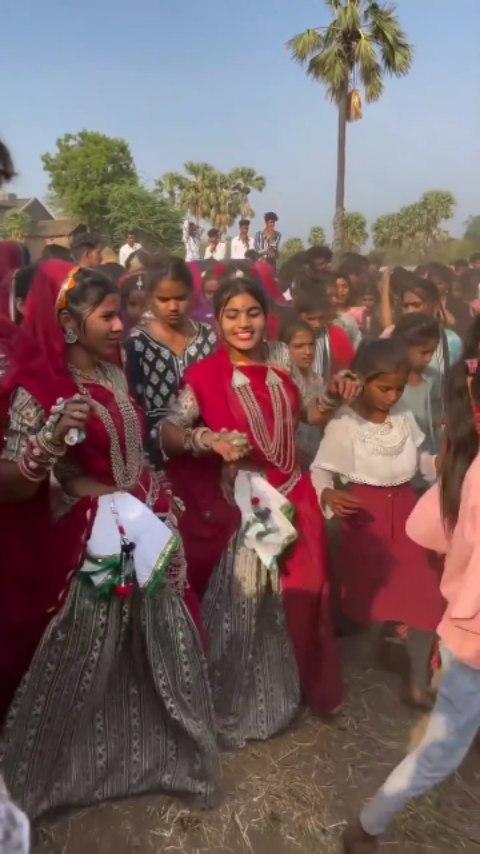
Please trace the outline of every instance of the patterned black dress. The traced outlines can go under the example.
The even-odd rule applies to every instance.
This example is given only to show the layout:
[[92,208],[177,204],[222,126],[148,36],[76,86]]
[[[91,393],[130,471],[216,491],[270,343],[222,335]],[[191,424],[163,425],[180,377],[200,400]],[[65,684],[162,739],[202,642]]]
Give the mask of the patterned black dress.
[[146,414],[148,425],[148,435],[146,439],[146,449],[151,463],[157,468],[163,467],[158,437],[158,424],[165,416],[176,399],[185,369],[213,354],[217,345],[217,336],[212,327],[202,323],[195,323],[195,334],[189,341],[183,355],[179,356],[166,345],[159,342],[145,329],[134,328],[125,344],[127,367],[131,391]]

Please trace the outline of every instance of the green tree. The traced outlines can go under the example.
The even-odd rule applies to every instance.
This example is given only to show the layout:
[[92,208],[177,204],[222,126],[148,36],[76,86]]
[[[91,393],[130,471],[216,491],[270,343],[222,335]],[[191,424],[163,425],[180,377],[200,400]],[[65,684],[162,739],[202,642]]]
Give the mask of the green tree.
[[149,237],[152,245],[158,244],[164,246],[172,252],[181,247],[181,218],[177,209],[167,200],[160,197],[158,193],[149,190],[142,186],[131,183],[123,183],[111,187],[108,194],[106,221],[109,236],[114,246],[118,248],[122,244],[129,229],[134,228],[146,233]]
[[466,228],[464,236],[465,240],[471,241],[476,244],[480,244],[480,214],[475,216],[470,216],[466,224]]
[[324,0],[334,18],[327,27],[311,28],[293,37],[287,44],[293,59],[306,67],[308,75],[325,87],[328,98],[337,105],[338,113],[337,176],[333,247],[335,255],[339,256],[344,249],[345,225],[346,122],[349,93],[358,81],[362,84],[367,102],[374,102],[380,99],[383,93],[385,75],[403,76],[408,73],[412,64],[413,52],[400,25],[393,5],[388,6],[373,0]]
[[373,225],[372,231],[375,247],[380,248],[391,248],[404,250],[418,260],[431,253],[432,247],[448,239],[448,234],[442,226],[443,222],[453,217],[456,203],[454,196],[448,191],[431,191],[422,195],[418,202],[402,207],[400,211],[379,217]]
[[198,221],[204,220],[223,231],[233,224],[239,216],[253,216],[254,212],[250,205],[249,197],[252,190],[262,191],[266,183],[265,179],[249,167],[239,167],[225,174],[206,162],[187,162],[184,166],[184,173],[170,172],[163,175],[156,185],[160,194],[174,203],[178,209],[189,214]]
[[323,227],[319,226],[313,226],[310,230],[309,234],[308,241],[309,246],[322,246],[326,245],[326,235]]
[[301,238],[295,237],[288,239],[281,245],[280,260],[280,264],[284,263],[296,254],[305,250],[305,246]]
[[347,251],[359,252],[366,242],[368,238],[367,222],[365,217],[360,212],[346,212],[344,219],[344,227],[345,231],[344,238],[344,246]]
[[255,213],[250,204],[250,195],[252,191],[261,192],[265,189],[266,181],[265,177],[258,175],[254,169],[249,167],[239,167],[234,169],[228,174],[228,178],[231,185],[232,193],[237,197],[238,207],[238,214],[242,217],[253,219]]
[[29,233],[31,225],[31,217],[24,211],[10,210],[4,215],[0,229],[0,234],[2,238],[21,242],[25,240]]
[[130,149],[126,141],[120,138],[113,138],[97,132],[84,130],[76,134],[67,134],[56,141],[57,149],[53,154],[47,153],[42,156],[43,165],[50,178],[49,188],[66,214],[80,219],[90,227],[101,232],[105,230],[109,208],[108,200],[111,187],[127,183],[138,184],[138,178]]

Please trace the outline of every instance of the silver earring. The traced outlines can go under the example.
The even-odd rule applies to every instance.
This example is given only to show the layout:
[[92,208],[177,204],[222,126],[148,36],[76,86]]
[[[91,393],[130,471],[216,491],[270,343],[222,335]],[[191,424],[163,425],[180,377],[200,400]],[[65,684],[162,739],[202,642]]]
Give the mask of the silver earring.
[[65,330],[64,335],[65,342],[68,344],[74,344],[77,342],[78,338],[77,333],[72,328]]

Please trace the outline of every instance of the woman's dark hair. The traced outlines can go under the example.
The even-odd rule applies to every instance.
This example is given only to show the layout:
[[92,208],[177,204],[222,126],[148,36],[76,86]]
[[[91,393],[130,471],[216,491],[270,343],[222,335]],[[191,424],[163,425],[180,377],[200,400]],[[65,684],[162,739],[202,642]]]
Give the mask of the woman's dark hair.
[[369,263],[367,258],[358,253],[348,252],[342,256],[341,263],[342,269],[350,275],[355,275],[360,276],[368,273],[368,265]]
[[75,283],[75,287],[67,292],[66,310],[78,321],[83,325],[90,314],[99,307],[106,297],[112,294],[119,294],[119,290],[116,284],[111,281],[107,276],[95,269],[81,268],[74,275]]
[[345,305],[347,308],[353,306],[353,301],[352,286],[350,276],[342,267],[335,273],[335,284],[338,279],[343,279],[347,283],[349,290],[348,296]]
[[301,274],[295,281],[295,286],[293,302],[294,308],[297,313],[313,313],[318,312],[324,314],[334,314],[332,304],[327,292],[328,277],[324,276],[308,274]]
[[314,337],[314,334],[309,324],[300,318],[294,318],[285,322],[280,331],[279,340],[288,345],[298,332],[307,332]]
[[392,335],[392,339],[398,339],[402,341],[406,347],[413,346],[420,346],[432,341],[439,341],[441,333],[440,325],[436,319],[430,316],[421,314],[409,314],[401,318],[396,325]]
[[42,251],[41,258],[42,260],[55,259],[72,263],[72,254],[68,248],[59,244],[54,243],[45,245]]
[[245,259],[246,259],[253,262],[254,263],[258,261],[260,257],[258,253],[253,249],[250,249],[245,252]]
[[175,256],[170,256],[164,262],[157,265],[148,272],[146,279],[146,290],[151,295],[161,281],[166,279],[183,283],[190,293],[194,286],[193,277],[190,268],[184,260]]
[[389,374],[401,372],[409,373],[409,366],[405,346],[397,339],[390,338],[361,342],[351,369],[367,382],[382,374]]
[[222,276],[220,280],[220,288],[215,294],[213,300],[214,309],[216,318],[219,319],[228,302],[235,297],[243,294],[247,294],[257,301],[261,308],[264,315],[267,316],[268,312],[268,298],[261,286],[249,271],[237,270],[227,270]]
[[378,288],[373,282],[369,282],[358,290],[358,298],[360,299],[365,296],[372,296],[377,304],[378,304],[380,300],[380,296]]
[[445,284],[450,288],[453,281],[453,274],[449,267],[437,262],[431,262],[427,267],[427,271],[428,279],[436,285],[441,282]]
[[0,140],[0,188],[5,181],[5,183],[11,180],[15,175],[15,171],[12,159],[9,151],[6,145]]
[[121,265],[114,262],[105,262],[94,268],[105,275],[113,282],[118,285],[121,279],[125,274],[125,268]]
[[313,262],[318,259],[319,260],[331,261],[333,254],[332,250],[328,246],[324,245],[319,245],[310,247],[305,253],[305,257],[308,262]]
[[479,437],[475,424],[472,408],[472,400],[480,406],[480,373],[478,369],[469,382],[467,366],[464,360],[451,368],[445,386],[446,440],[446,451],[443,459],[440,484],[441,509],[445,526],[451,532],[457,523],[460,507],[462,487],[467,470],[478,453]]
[[146,284],[147,273],[139,271],[124,278],[120,287],[120,291],[122,308],[125,308],[130,294],[135,291],[139,291],[145,294],[147,293]]
[[151,256],[148,252],[141,248],[141,249],[136,250],[129,255],[125,264],[125,267],[128,273],[130,271],[134,263],[138,265],[138,267],[143,269],[150,267],[151,263]]
[[435,284],[429,280],[420,278],[412,274],[410,278],[404,280],[401,289],[401,297],[403,298],[407,292],[414,293],[427,303],[433,306],[437,304],[440,298],[438,290]]

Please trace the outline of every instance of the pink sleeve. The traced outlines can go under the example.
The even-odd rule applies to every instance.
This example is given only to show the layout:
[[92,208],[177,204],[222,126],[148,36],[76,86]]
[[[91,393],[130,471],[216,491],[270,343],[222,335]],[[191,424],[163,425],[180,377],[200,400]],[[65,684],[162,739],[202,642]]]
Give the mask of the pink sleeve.
[[440,510],[440,496],[438,484],[434,484],[419,500],[409,517],[406,524],[406,532],[410,539],[423,547],[439,553],[447,553],[448,543]]

